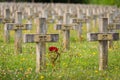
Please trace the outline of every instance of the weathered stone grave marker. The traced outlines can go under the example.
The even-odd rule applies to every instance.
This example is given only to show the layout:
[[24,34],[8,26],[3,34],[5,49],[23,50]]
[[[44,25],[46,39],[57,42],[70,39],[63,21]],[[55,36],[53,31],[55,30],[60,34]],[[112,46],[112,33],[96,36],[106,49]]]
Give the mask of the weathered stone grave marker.
[[28,18],[29,22],[33,23],[32,22],[33,19],[35,21],[33,22],[37,24],[36,17],[37,19],[40,15],[40,12],[35,12],[37,13],[34,13],[28,16],[27,20]]
[[109,30],[120,30],[120,23],[111,23],[113,24],[109,24],[108,29]]
[[[112,28],[116,27],[112,25],[114,25],[113,21],[114,13],[112,12],[113,13],[108,13],[107,18],[108,16],[108,23],[109,23],[108,27],[108,31],[111,32],[115,32],[114,28],[113,30]],[[111,40],[109,41],[108,42],[108,48],[112,48],[113,46],[113,41]]]
[[[4,17],[1,17],[0,19],[0,23],[4,24],[9,23],[13,23],[14,21],[14,19],[11,19],[10,16],[10,9],[9,8],[5,9],[5,10],[4,14],[5,12]],[[4,40],[7,44],[8,43],[10,39],[10,35],[9,30],[8,31],[5,27],[4,30]],[[6,27],[6,25],[3,26]]]
[[100,22],[102,22],[99,24],[102,24],[98,27],[100,28],[99,31],[101,32],[97,33],[88,33],[87,36],[89,41],[99,41],[99,51],[100,49],[99,58],[99,70],[103,70],[107,69],[108,65],[108,41],[111,40],[115,40],[113,41],[119,40],[119,33],[111,32],[107,32],[108,20],[107,18],[100,18]]
[[46,42],[56,42],[58,40],[59,36],[58,34],[45,34],[47,33],[46,24],[46,18],[39,18],[39,26],[37,26],[37,34],[25,34],[23,38],[25,43],[36,43],[36,71],[37,73],[41,71],[41,70],[45,68],[46,62],[45,54],[46,52],[45,53],[46,49]]
[[32,28],[32,24],[22,24],[22,12],[17,12],[17,14],[16,23],[8,23],[4,25],[6,25],[5,30],[14,30],[15,32],[15,53],[17,54],[18,53],[22,53],[22,30],[30,30]]
[[71,14],[67,13],[66,18],[66,23],[64,24],[58,24],[55,26],[55,30],[62,30],[63,32],[63,42],[64,48],[65,50],[69,50],[70,46],[70,30],[72,30],[74,28],[72,27],[76,25],[72,24],[68,24],[70,23],[70,15]]
[[74,18],[73,17],[72,22],[77,24],[77,26],[75,26],[75,31],[76,29],[78,34],[78,38],[81,42],[82,38],[82,24],[86,22],[86,20],[81,18],[82,19],[78,18]]
[[[120,23],[118,23],[112,22],[114,23],[110,23],[108,27],[108,30],[111,32],[113,32],[117,30],[120,30]],[[114,41],[110,40],[108,46],[110,48],[114,47],[113,46],[113,42]]]

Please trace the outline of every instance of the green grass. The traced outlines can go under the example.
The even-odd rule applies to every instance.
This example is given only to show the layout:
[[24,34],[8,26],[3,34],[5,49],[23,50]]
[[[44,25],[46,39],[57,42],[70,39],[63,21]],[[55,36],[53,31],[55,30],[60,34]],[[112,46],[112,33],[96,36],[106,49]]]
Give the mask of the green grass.
[[[0,30],[0,80],[119,80],[120,78],[120,61],[119,63],[120,55],[120,41],[114,42],[114,48],[110,49],[108,55],[109,55],[108,69],[104,71],[100,71],[98,70],[99,66],[98,61],[99,63],[99,57],[98,42],[88,42],[86,38],[86,28],[84,24],[83,29],[83,41],[79,42],[77,39],[77,35],[76,31],[72,30],[71,31],[70,46],[70,50],[68,51],[63,51],[62,42],[62,31],[60,35],[60,40],[56,43],[47,43],[46,46],[46,54],[50,54],[48,50],[48,47],[51,46],[56,46],[59,48],[59,52],[61,53],[60,59],[60,63],[56,63],[54,70],[48,56],[46,56],[47,64],[46,71],[42,71],[42,72],[38,74],[35,72],[36,64],[36,52],[35,47],[36,47],[35,43],[23,43],[22,47],[23,49],[23,50],[22,54],[15,55],[14,50],[14,31],[10,32],[10,43],[6,44],[5,42],[4,44],[3,31],[3,26],[0,26],[1,27]],[[49,24],[48,27],[49,27],[48,32],[49,33],[59,33],[58,31],[54,30],[53,29],[53,24]],[[22,31],[25,33],[35,33],[35,24],[32,31]]]

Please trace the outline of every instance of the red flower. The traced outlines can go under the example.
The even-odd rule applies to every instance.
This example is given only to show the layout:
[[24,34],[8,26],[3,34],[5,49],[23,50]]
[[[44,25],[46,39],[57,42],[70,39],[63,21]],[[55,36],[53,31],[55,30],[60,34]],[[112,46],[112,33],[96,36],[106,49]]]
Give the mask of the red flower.
[[53,46],[51,46],[50,48],[49,46],[49,51],[54,52],[58,52],[58,48]]

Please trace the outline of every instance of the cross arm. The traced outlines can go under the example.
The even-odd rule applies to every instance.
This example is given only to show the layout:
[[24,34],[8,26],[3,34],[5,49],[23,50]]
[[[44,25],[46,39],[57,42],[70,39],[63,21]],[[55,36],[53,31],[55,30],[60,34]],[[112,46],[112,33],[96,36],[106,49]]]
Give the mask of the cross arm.
[[89,41],[96,41],[109,40],[116,40],[114,41],[119,40],[119,33],[110,32],[108,33],[87,33],[87,37]]
[[10,18],[6,18],[2,20],[2,22],[3,24],[8,23],[14,23],[15,20]]
[[18,24],[12,23],[9,23],[5,24],[7,28],[7,30],[20,30],[18,29],[25,30],[31,30],[32,28],[32,24]]
[[85,23],[87,21],[85,19],[73,18],[72,21],[72,23]]
[[96,19],[98,16],[99,15],[94,15],[96,14],[92,15],[92,19]]
[[93,16],[85,16],[85,20],[87,20],[85,21],[93,19]]
[[23,42],[26,43],[32,43],[37,42],[35,43],[40,42],[54,42],[58,41],[59,37],[59,35],[57,34],[45,34],[47,35],[40,34],[24,34],[23,38]]
[[77,24],[56,24],[58,25],[54,26],[54,29],[57,30],[73,30],[74,28]]
[[70,17],[74,18],[77,17],[77,14],[70,14]]
[[34,14],[29,16],[28,19],[28,20],[33,19],[37,17],[39,17],[39,13],[34,13]]
[[109,24],[108,29],[109,30],[120,30],[120,23],[111,23],[113,24]]
[[48,18],[47,21],[47,23],[55,22],[55,20],[51,18]]
[[63,20],[63,16],[57,16],[58,21],[59,20]]

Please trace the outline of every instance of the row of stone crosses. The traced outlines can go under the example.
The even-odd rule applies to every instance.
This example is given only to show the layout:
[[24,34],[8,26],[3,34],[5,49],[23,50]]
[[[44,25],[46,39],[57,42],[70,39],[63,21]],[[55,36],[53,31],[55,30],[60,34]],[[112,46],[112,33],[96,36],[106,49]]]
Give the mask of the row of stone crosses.
[[[107,69],[108,59],[108,46],[110,47],[112,46],[112,41],[120,40],[119,39],[119,33],[114,32],[119,29],[120,29],[120,9],[115,6],[100,6],[96,5],[68,4],[58,4],[48,3],[50,4],[44,3],[18,3],[0,3],[0,23],[3,24],[4,24],[4,39],[6,43],[9,43],[10,37],[10,31],[13,30],[15,31],[15,53],[22,53],[22,41],[26,43],[36,43],[36,72],[42,71],[41,70],[43,65],[44,67],[46,63],[45,58],[45,51],[46,47],[45,43],[48,42],[54,42],[58,41],[59,37],[59,35],[57,34],[47,34],[47,24],[50,23],[54,23],[56,24],[54,27],[55,30],[62,30],[63,32],[63,42],[65,50],[69,50],[70,46],[70,30],[76,30],[78,34],[78,39],[81,40],[82,30],[83,23],[84,24],[86,24],[87,30],[87,37],[89,41],[99,41],[100,54],[99,63],[99,70],[102,70]],[[32,28],[32,22],[34,19],[34,23],[37,24],[37,29],[35,34],[26,34],[22,35],[22,31],[25,30],[31,30]],[[99,31],[96,33],[91,32],[91,29],[92,27],[97,28],[95,27],[99,26]],[[22,22],[23,18],[24,19],[28,20],[28,23],[24,24]],[[98,21],[98,25],[96,24]],[[109,41],[109,45],[108,45],[108,41]]]

